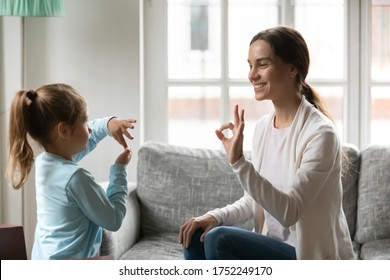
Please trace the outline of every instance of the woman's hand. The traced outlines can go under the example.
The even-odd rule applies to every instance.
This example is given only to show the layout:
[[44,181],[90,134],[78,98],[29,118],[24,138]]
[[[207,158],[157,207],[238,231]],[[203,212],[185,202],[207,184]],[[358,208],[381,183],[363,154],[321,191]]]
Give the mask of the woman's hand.
[[[245,124],[244,121],[244,110],[238,111],[238,105],[236,105],[234,111],[234,124],[230,123],[222,125],[220,129],[215,131],[216,135],[222,142],[228,157],[230,164],[233,164],[240,159],[243,155],[243,132]],[[234,135],[230,138],[227,138],[222,132],[227,129],[230,129]]]
[[124,135],[132,141],[133,137],[128,131],[128,129],[133,129],[134,127],[133,123],[136,123],[136,120],[132,119],[128,119],[124,120],[115,118],[112,118],[108,123],[108,129],[110,132],[113,138],[121,145],[125,148],[129,147],[128,146],[125,140],[123,135]]
[[217,226],[218,226],[218,221],[212,216],[208,214],[195,218],[190,219],[184,224],[180,227],[180,231],[179,235],[180,243],[184,246],[182,247],[188,248],[189,245],[191,241],[193,235],[196,230],[200,228],[204,231],[200,238],[200,241],[203,242],[206,234],[209,231],[213,228]]

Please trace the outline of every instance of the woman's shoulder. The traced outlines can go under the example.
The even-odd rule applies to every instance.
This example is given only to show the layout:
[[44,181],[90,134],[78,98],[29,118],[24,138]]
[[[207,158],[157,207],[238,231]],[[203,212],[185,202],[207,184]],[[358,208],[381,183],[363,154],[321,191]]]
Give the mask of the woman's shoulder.
[[300,124],[295,128],[294,132],[297,137],[299,143],[304,146],[308,143],[316,143],[317,139],[323,139],[321,141],[325,142],[329,145],[333,146],[334,145],[338,146],[340,142],[340,137],[336,127],[332,120],[325,115],[317,109],[314,106],[307,102],[303,111],[302,111]]
[[307,120],[306,124],[314,131],[323,132],[337,133],[336,127],[334,122],[321,112],[317,109],[314,108],[313,112],[312,112]]
[[304,113],[304,126],[314,131],[322,130],[335,132],[336,128],[334,122],[328,117],[308,102],[306,102]]

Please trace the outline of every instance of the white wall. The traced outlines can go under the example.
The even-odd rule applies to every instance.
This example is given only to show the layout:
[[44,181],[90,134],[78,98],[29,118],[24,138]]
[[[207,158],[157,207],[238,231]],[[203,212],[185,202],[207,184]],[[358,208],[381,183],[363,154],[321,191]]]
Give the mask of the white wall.
[[17,192],[8,186],[4,177],[4,173],[7,158],[6,147],[8,127],[6,124],[8,120],[8,109],[11,99],[12,93],[15,93],[21,87],[21,55],[22,51],[21,46],[21,22],[20,18],[0,18],[0,36],[1,40],[0,49],[0,120],[0,141],[1,145],[0,176],[1,187],[0,189],[1,215],[3,223],[22,224],[22,191]]
[[[52,18],[25,18],[25,88],[35,88],[44,84],[59,82],[71,84],[84,96],[89,106],[89,119],[112,115],[124,118],[133,118],[140,119],[140,93],[139,0],[63,0],[67,16]],[[10,99],[21,85],[21,72],[22,58],[20,46],[21,38],[21,19],[16,17],[3,17],[0,22],[1,54],[0,84],[1,96],[1,131],[5,131],[9,110]],[[31,250],[36,217],[34,183],[33,173],[23,192],[11,190],[5,186],[5,180],[2,181],[3,195],[1,205],[3,223],[24,224],[28,250]],[[108,180],[109,167],[121,151],[121,147],[112,139],[105,139],[94,152],[80,163],[92,173],[97,181]],[[136,170],[137,154],[140,144],[140,122],[132,132],[135,139],[129,143],[135,153],[128,168],[129,180],[136,181]],[[5,149],[6,134],[1,133],[1,175],[2,179],[6,161]]]

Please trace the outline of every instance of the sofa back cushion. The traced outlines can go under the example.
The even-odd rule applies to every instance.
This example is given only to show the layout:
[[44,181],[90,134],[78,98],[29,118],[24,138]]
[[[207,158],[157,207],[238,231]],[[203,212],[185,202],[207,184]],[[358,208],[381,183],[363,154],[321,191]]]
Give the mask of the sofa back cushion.
[[347,221],[351,237],[353,238],[356,228],[356,222],[357,200],[358,193],[357,187],[359,175],[360,153],[357,147],[351,144],[343,144],[343,151],[347,157],[343,157],[343,174],[342,178],[343,194],[343,203],[342,201],[343,208]]
[[390,146],[371,145],[361,152],[361,158],[359,179],[358,188],[358,197],[357,201],[358,205],[355,241],[361,244],[374,240],[383,239],[390,239]]
[[[243,195],[243,191],[227,160],[224,151],[191,148],[175,146],[152,141],[144,144],[140,149],[138,153],[137,180],[137,189],[141,210],[141,231],[145,234],[161,232],[178,232],[181,225],[190,218],[202,215],[208,211],[218,207],[222,207],[235,201]],[[243,226],[250,229],[252,223]]]

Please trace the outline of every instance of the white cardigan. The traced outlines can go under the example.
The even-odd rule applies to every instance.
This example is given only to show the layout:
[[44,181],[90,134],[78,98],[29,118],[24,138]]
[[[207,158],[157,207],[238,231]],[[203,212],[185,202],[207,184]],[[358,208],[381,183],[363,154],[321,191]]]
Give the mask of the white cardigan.
[[246,194],[239,200],[232,204],[225,207],[208,212],[216,218],[220,224],[229,225],[240,224],[254,217],[255,232],[261,232],[264,222],[264,208],[272,215],[285,227],[289,227],[296,241],[296,253],[298,259],[354,259],[353,250],[346,219],[342,207],[341,162],[341,145],[333,124],[330,120],[310,104],[304,97],[292,123],[283,154],[283,179],[287,192],[283,192],[277,189],[263,177],[259,173],[261,166],[265,142],[274,114],[267,115],[257,122],[253,140],[253,146],[252,163],[243,157],[232,166]]

